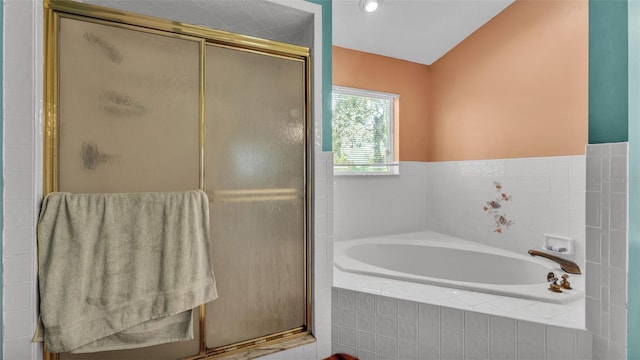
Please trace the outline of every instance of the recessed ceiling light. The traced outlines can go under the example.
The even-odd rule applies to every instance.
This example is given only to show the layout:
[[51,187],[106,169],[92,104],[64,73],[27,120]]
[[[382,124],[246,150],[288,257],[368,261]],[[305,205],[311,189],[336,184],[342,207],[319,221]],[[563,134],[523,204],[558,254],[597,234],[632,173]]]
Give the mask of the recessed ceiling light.
[[378,9],[382,4],[382,0],[361,0],[360,3],[360,7],[363,11],[368,12],[372,12]]

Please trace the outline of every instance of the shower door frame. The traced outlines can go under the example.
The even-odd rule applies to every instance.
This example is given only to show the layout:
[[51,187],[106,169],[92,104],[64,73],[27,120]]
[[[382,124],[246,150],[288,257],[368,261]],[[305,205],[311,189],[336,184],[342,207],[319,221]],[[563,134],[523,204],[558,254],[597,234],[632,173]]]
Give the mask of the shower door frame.
[[[174,37],[200,40],[200,118],[199,177],[200,189],[204,190],[205,179],[204,168],[205,140],[204,54],[207,44],[213,44],[265,55],[286,58],[304,62],[304,104],[305,127],[304,136],[304,190],[305,194],[304,207],[304,294],[305,323],[299,327],[249,340],[216,348],[208,348],[206,342],[206,304],[199,306],[199,353],[186,356],[188,360],[211,359],[256,348],[263,346],[306,337],[301,343],[314,341],[312,333],[312,256],[311,252],[312,246],[312,170],[311,111],[312,107],[311,76],[311,58],[309,48],[217,30],[202,26],[194,25],[82,3],[71,0],[44,0],[44,116],[43,129],[44,143],[43,196],[58,190],[59,180],[59,168],[58,103],[59,99],[58,62],[58,21],[62,17]],[[43,342],[43,359],[48,360],[60,360],[59,354],[48,352]]]

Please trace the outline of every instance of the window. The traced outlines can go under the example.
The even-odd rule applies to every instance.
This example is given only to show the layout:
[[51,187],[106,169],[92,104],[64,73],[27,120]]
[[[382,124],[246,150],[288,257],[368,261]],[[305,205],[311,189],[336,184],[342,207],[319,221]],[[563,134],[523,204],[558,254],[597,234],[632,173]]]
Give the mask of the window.
[[334,86],[332,96],[332,132],[334,159],[334,174],[339,175],[389,175],[398,174],[398,160],[397,140],[397,119],[396,112],[399,95]]

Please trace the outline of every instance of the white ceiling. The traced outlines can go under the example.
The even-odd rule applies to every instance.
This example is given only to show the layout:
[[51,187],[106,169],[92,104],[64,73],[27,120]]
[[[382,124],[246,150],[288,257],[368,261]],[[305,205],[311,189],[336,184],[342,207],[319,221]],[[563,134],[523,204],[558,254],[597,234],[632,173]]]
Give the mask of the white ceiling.
[[366,13],[359,8],[359,0],[333,0],[333,44],[339,46],[430,65],[513,2],[515,0],[384,0],[381,7],[373,13]]
[[[375,13],[366,13],[360,10],[359,0],[333,0],[333,44],[344,47],[430,65],[515,0],[383,0],[382,6]],[[216,29],[311,47],[312,35],[309,30],[313,14],[282,5],[291,0],[76,0],[83,2],[198,25],[203,25]]]

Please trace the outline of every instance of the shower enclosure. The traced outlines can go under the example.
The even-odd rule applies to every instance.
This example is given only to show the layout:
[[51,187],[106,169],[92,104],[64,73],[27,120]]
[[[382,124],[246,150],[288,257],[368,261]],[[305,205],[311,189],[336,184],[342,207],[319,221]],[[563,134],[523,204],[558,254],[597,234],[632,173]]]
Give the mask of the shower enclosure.
[[54,191],[88,193],[171,191],[202,188],[209,195],[212,258],[220,298],[194,312],[194,340],[139,349],[91,354],[45,354],[45,358],[60,359],[204,359],[298,338],[310,339],[311,312],[310,251],[311,188],[309,139],[310,107],[310,64],[308,48],[249,37],[70,1],[45,0],[45,145],[44,194]]

